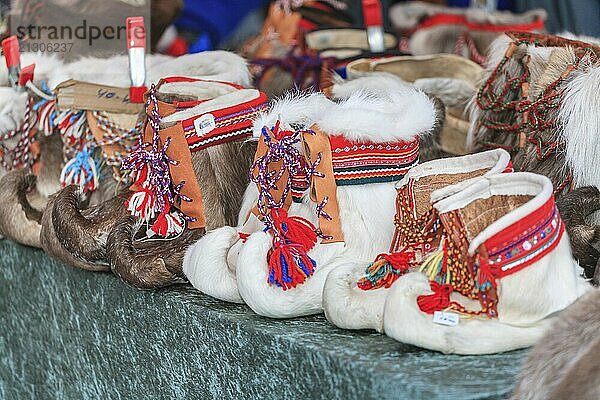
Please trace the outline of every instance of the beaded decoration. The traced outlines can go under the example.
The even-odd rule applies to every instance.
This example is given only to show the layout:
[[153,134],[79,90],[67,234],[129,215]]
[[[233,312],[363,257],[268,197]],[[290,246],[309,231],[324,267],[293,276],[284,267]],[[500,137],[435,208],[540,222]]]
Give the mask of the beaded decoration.
[[[592,47],[581,48],[576,53],[576,60],[554,81],[549,84],[532,100],[528,99],[530,80],[530,73],[527,56],[522,62],[523,68],[522,76],[511,76],[505,67],[517,48],[521,46],[544,46],[541,42],[533,35],[531,38],[517,39],[511,43],[502,59],[494,69],[487,80],[480,88],[476,97],[476,103],[480,110],[492,112],[498,118],[482,118],[480,122],[481,126],[505,135],[516,135],[515,141],[519,145],[502,145],[491,142],[480,142],[483,146],[491,148],[503,148],[513,154],[525,147],[527,143],[534,144],[538,160],[543,160],[564,150],[564,142],[557,139],[553,141],[543,141],[541,134],[545,130],[557,128],[557,122],[553,116],[562,102],[562,91],[561,86],[573,71],[577,70],[583,60],[600,61],[600,54]],[[560,193],[566,186],[573,185],[572,176],[569,170],[563,182],[555,182],[555,193]],[[514,121],[505,122],[501,114],[506,111],[512,111],[518,114]],[[501,78],[505,78],[507,82],[496,90],[497,82]],[[525,170],[525,166],[521,166],[521,170]]]

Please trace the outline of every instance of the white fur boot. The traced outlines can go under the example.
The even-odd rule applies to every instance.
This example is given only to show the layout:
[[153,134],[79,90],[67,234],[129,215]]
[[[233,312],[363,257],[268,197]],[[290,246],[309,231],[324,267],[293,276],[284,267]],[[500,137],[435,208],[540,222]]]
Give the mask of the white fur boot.
[[469,354],[483,354],[507,351],[532,345],[540,338],[549,325],[553,316],[573,302],[590,287],[580,276],[581,271],[571,253],[568,236],[554,202],[553,188],[549,178],[529,173],[491,175],[466,181],[436,191],[430,196],[434,206],[437,236],[441,242],[440,251],[431,255],[420,266],[421,271],[408,274],[399,278],[390,291],[385,304],[383,326],[386,334],[399,341],[446,353]]
[[[412,168],[401,181],[396,184],[397,195],[395,223],[397,227],[395,233],[386,238],[390,244],[389,254],[380,254],[375,262],[343,264],[330,272],[325,284],[323,296],[323,306],[327,319],[340,328],[349,329],[374,329],[382,332],[383,310],[386,297],[392,284],[406,270],[393,264],[394,256],[407,248],[408,236],[401,233],[400,227],[407,228],[414,226],[414,221],[420,221],[431,208],[429,195],[436,189],[477,176],[490,175],[512,170],[508,153],[503,150],[494,150],[465,156],[430,161]],[[431,246],[419,246],[410,250],[419,254],[416,258],[422,259],[435,248]],[[408,201],[409,207],[406,211],[402,206]],[[408,262],[404,267],[409,268]]]
[[[246,303],[258,314],[275,318],[285,318],[318,313],[322,311],[322,291],[328,273],[339,265],[354,261],[365,261],[386,249],[394,228],[392,221],[395,192],[394,185],[417,161],[419,135],[431,130],[435,123],[435,107],[423,93],[415,89],[406,89],[402,92],[381,89],[381,91],[359,91],[349,95],[347,99],[331,104],[316,117],[310,132],[301,133],[304,143],[303,154],[308,164],[309,191],[304,194],[298,207],[283,213],[276,207],[266,207],[262,215],[268,221],[269,231],[255,233],[249,236],[239,255],[236,271],[239,292]],[[259,190],[259,196],[264,196],[264,182]],[[310,232],[318,236],[307,239]]]

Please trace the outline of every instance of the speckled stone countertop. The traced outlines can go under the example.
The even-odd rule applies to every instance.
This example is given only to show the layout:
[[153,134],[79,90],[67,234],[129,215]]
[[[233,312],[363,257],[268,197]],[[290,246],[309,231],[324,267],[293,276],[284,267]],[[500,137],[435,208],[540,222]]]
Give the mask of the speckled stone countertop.
[[256,316],[245,306],[222,303],[200,294],[188,286],[153,292],[143,292],[126,286],[110,273],[92,273],[67,267],[50,259],[41,252],[0,240],[0,399],[129,399],[140,398],[191,399],[219,398],[326,399],[503,399],[511,390],[525,351],[486,356],[448,356],[404,345],[376,333],[343,331],[332,326],[321,316],[279,321]]

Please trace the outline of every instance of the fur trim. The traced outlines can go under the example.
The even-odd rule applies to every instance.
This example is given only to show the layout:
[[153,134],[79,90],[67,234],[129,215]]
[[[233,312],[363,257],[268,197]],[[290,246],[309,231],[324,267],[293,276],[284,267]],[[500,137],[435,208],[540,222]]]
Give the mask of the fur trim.
[[598,132],[600,132],[600,99],[598,95],[600,91],[600,64],[585,71],[574,71],[571,79],[565,87],[563,102],[559,111],[559,119],[561,126],[562,139],[566,142],[566,161],[573,173],[573,177],[577,186],[600,186],[600,166],[593,162],[600,153],[600,140],[598,140]]
[[231,52],[225,51],[208,51],[205,52],[190,54],[164,61],[150,67],[148,73],[148,82],[154,83],[166,76],[178,76],[193,77],[212,80],[235,83],[245,87],[251,87],[251,76],[245,60],[241,57]]
[[[408,141],[420,135],[431,131],[436,122],[436,111],[432,102],[423,92],[407,86],[404,90],[389,91],[387,94],[370,92],[366,90],[356,91],[347,98],[332,106],[325,112],[321,113],[315,122],[320,128],[332,135],[344,135],[348,140],[361,141],[369,141],[378,143],[393,142],[401,140]],[[380,77],[362,79],[382,79]]]
[[539,340],[552,323],[552,319],[545,319],[529,326],[520,327],[503,324],[496,320],[461,320],[457,326],[446,326],[435,324],[431,315],[420,312],[416,304],[418,296],[432,293],[430,289],[428,280],[425,275],[415,272],[401,277],[392,287],[385,303],[383,325],[385,334],[401,342],[445,353],[460,354],[485,354],[508,351],[531,346]]
[[[64,68],[64,63],[57,55],[49,53],[44,53],[24,52],[20,54],[21,60],[21,66],[26,66],[31,64],[35,64],[34,83],[38,84],[42,81],[48,82],[49,78]],[[5,87],[9,86],[8,77],[8,71],[5,62],[0,62],[0,86]]]
[[262,113],[254,120],[253,133],[254,138],[260,137],[263,126],[273,127],[278,120],[281,120],[281,129],[292,129],[292,125],[298,127],[309,128],[315,120],[318,114],[322,113],[325,107],[329,106],[331,102],[321,93],[312,93],[290,92],[283,97],[272,102],[269,110]]
[[[0,134],[5,134],[19,128],[23,121],[28,99],[28,94],[24,92],[20,92],[8,87],[0,87]],[[10,145],[10,141],[6,142]]]

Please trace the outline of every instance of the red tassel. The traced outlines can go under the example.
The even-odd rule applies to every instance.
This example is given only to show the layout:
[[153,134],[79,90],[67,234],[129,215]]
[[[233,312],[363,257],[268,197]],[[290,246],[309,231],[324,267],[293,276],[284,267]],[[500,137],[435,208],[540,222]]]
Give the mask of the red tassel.
[[167,235],[168,230],[169,226],[167,219],[164,213],[162,212],[161,212],[154,223],[151,228],[153,232],[162,237],[166,237]]
[[277,285],[285,290],[292,288],[304,283],[308,277],[313,275],[316,264],[308,255],[302,246],[294,244],[282,244],[277,246],[272,252],[269,258],[269,270],[268,283]]
[[309,221],[303,218],[295,216],[290,217],[285,209],[279,208],[275,208],[270,212],[274,222],[274,229],[289,242],[294,244],[301,245],[307,253],[309,251],[315,246],[317,240],[316,229]]
[[410,263],[414,262],[415,258],[415,253],[406,249],[395,253],[379,255],[391,264],[394,270],[405,271],[409,269]]
[[432,314],[436,311],[440,311],[446,309],[450,304],[450,295],[453,290],[452,286],[448,284],[441,285],[436,282],[430,282],[430,288],[435,293],[428,295],[422,295],[417,298],[417,303],[421,311],[422,311],[428,314]]

